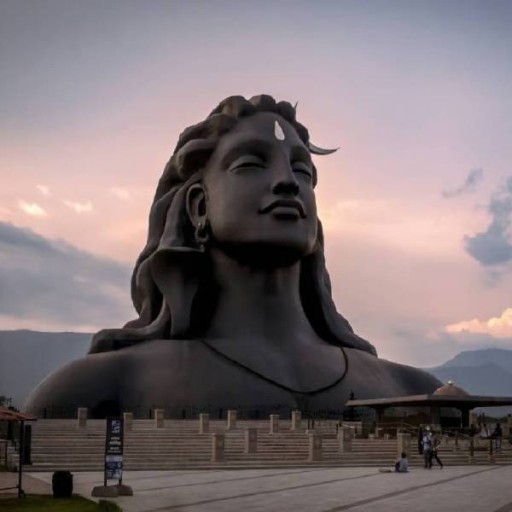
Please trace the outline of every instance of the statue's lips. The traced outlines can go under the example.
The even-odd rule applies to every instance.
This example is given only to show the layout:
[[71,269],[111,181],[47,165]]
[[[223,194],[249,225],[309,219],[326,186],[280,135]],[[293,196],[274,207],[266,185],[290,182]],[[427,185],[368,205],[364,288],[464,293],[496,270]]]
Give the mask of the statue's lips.
[[275,216],[279,217],[296,218],[300,217],[302,218],[306,218],[305,210],[301,202],[297,200],[291,199],[279,199],[260,209],[258,212],[263,214],[272,212]]

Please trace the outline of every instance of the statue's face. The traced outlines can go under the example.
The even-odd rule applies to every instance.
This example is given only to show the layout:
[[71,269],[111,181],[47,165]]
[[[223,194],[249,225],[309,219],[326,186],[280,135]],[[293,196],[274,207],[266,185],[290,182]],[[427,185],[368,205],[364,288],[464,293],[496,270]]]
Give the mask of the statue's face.
[[214,243],[234,256],[261,262],[283,261],[289,263],[300,259],[311,252],[317,239],[317,217],[314,190],[314,172],[309,151],[301,140],[293,127],[279,116],[271,113],[259,113],[240,120],[232,131],[222,137],[205,170],[203,182],[206,196],[206,210]]

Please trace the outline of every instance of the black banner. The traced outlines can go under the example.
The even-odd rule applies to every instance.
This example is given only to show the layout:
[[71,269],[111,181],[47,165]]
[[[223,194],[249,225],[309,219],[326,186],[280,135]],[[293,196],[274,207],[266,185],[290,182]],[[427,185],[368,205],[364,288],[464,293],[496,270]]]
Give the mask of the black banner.
[[105,477],[104,475],[105,485],[108,479],[116,479],[121,482],[122,478],[123,464],[123,447],[124,427],[122,418],[107,418],[106,440],[105,449]]

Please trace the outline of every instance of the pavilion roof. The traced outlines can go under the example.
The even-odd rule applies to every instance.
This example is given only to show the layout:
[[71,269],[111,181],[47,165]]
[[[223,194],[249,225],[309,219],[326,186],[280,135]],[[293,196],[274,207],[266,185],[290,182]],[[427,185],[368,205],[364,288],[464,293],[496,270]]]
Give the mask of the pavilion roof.
[[346,407],[373,407],[375,408],[419,406],[458,407],[470,408],[483,407],[492,407],[512,405],[512,397],[479,396],[475,395],[446,395],[424,394],[422,395],[413,395],[385,398],[361,399],[350,400],[345,403]]
[[35,421],[36,418],[7,408],[0,405],[0,420],[15,421]]

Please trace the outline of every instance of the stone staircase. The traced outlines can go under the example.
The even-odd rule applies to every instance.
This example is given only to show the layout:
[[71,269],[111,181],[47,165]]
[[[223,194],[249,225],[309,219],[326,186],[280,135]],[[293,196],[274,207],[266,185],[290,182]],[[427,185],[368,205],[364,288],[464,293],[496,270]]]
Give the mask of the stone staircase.
[[[208,434],[198,434],[199,420],[165,420],[163,428],[156,428],[153,420],[133,420],[132,429],[124,433],[124,470],[163,470],[197,468],[258,468],[304,466],[392,466],[397,456],[397,439],[352,439],[352,452],[339,452],[336,422],[325,421],[315,426],[315,431],[322,436],[322,460],[308,463],[309,437],[305,431],[291,431],[290,421],[280,420],[278,433],[269,434],[269,420],[238,421],[235,429],[227,431],[225,421],[210,420]],[[32,425],[32,465],[27,467],[30,471],[54,471],[59,470],[82,471],[103,471],[103,458],[105,442],[105,420],[88,420],[86,428],[78,428],[76,420],[41,419]],[[459,450],[452,442],[442,444],[439,455],[445,465],[466,465],[470,463],[468,450],[459,443]],[[211,463],[212,433],[225,433],[225,445],[224,460]],[[244,454],[244,440],[245,428],[257,428],[257,453]],[[494,455],[494,463],[512,464],[512,445],[504,440],[502,451]],[[411,465],[419,467],[423,465],[423,459],[417,452],[414,438],[408,455]],[[484,447],[475,451],[474,464],[490,464],[489,456]]]

